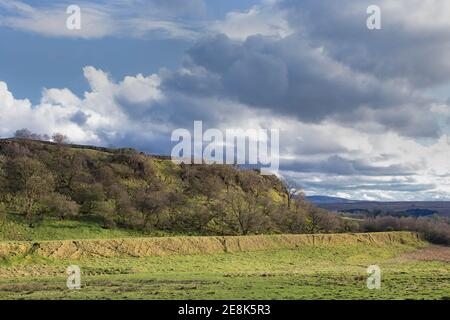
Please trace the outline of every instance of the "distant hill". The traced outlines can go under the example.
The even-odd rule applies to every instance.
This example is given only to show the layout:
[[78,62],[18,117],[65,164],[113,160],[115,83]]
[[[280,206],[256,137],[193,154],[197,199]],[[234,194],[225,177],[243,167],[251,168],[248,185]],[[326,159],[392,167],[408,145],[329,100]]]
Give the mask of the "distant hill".
[[310,196],[305,198],[319,207],[330,211],[352,213],[376,213],[409,216],[428,216],[434,214],[438,214],[444,216],[450,216],[450,201],[394,201],[390,202],[355,200],[351,200],[342,198],[323,196]]
[[315,204],[319,204],[344,203],[351,203],[360,202],[356,200],[351,200],[343,198],[318,195],[316,196],[306,196],[305,199]]

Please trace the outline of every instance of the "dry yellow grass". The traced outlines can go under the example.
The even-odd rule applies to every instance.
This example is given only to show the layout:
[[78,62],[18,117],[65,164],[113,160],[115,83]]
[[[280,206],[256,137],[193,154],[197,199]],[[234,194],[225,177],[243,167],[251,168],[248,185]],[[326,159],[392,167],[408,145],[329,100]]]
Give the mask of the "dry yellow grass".
[[215,236],[209,237],[171,237],[149,238],[133,238],[101,240],[75,240],[19,242],[0,242],[0,258],[6,258],[15,256],[20,257],[31,255],[48,258],[65,259],[75,259],[95,257],[141,257],[162,256],[178,254],[187,255],[220,253],[227,252],[241,252],[280,249],[292,249],[304,246],[325,245],[348,245],[365,243],[376,245],[386,245],[394,243],[416,245],[422,242],[418,234],[410,232],[386,232],[384,233],[347,234],[285,235],[267,235],[224,237]]

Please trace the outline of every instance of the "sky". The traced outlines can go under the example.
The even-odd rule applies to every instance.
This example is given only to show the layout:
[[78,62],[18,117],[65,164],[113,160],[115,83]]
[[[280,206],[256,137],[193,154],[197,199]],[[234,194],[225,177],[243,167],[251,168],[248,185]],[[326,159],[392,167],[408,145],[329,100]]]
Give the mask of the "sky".
[[[11,137],[17,129],[26,128],[41,134],[64,133],[75,143],[134,147],[150,153],[171,154],[171,134],[175,128],[192,128],[194,120],[201,120],[208,128],[280,128],[280,176],[309,195],[324,195],[370,200],[450,200],[450,2],[438,0],[351,0],[329,1],[307,0],[163,0],[39,1],[0,0],[0,137]],[[71,30],[66,27],[67,7],[74,4],[81,8],[81,30]],[[371,30],[366,27],[368,5],[378,5],[381,11],[381,29]]]

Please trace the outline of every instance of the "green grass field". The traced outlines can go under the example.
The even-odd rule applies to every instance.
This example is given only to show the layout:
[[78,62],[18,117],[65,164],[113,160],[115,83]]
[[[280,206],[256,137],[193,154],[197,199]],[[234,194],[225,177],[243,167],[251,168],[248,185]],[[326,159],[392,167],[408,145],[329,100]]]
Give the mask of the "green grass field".
[[[74,241],[50,242],[0,242],[0,299],[450,299],[450,248],[432,246],[407,233],[384,233],[366,236],[354,235],[298,236],[262,236],[227,238],[225,251],[219,237],[136,238],[108,240],[78,240],[76,245],[79,251],[70,251]],[[66,288],[66,267],[73,264],[80,266],[82,287],[76,291]],[[376,264],[382,269],[381,289],[370,290],[366,288],[367,266]],[[149,251],[147,247],[156,247]]]

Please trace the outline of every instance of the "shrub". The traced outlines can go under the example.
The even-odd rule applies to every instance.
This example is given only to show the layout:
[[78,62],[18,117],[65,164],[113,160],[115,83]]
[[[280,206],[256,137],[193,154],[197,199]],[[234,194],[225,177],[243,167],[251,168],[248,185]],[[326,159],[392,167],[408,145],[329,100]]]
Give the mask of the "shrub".
[[115,213],[116,205],[114,200],[110,200],[108,201],[95,201],[91,203],[91,207],[90,214],[91,214],[102,219],[103,226],[106,228],[112,228],[116,226],[116,217]]
[[69,197],[61,194],[53,193],[43,198],[43,203],[45,212],[50,215],[63,219],[75,217],[78,215],[79,210],[79,206],[76,202],[72,201]]
[[415,231],[421,233],[425,239],[433,243],[440,244],[450,244],[450,220],[447,218],[437,216],[427,217],[403,217],[380,216],[373,218],[369,218],[364,221],[363,226],[364,231],[368,232],[381,231]]

